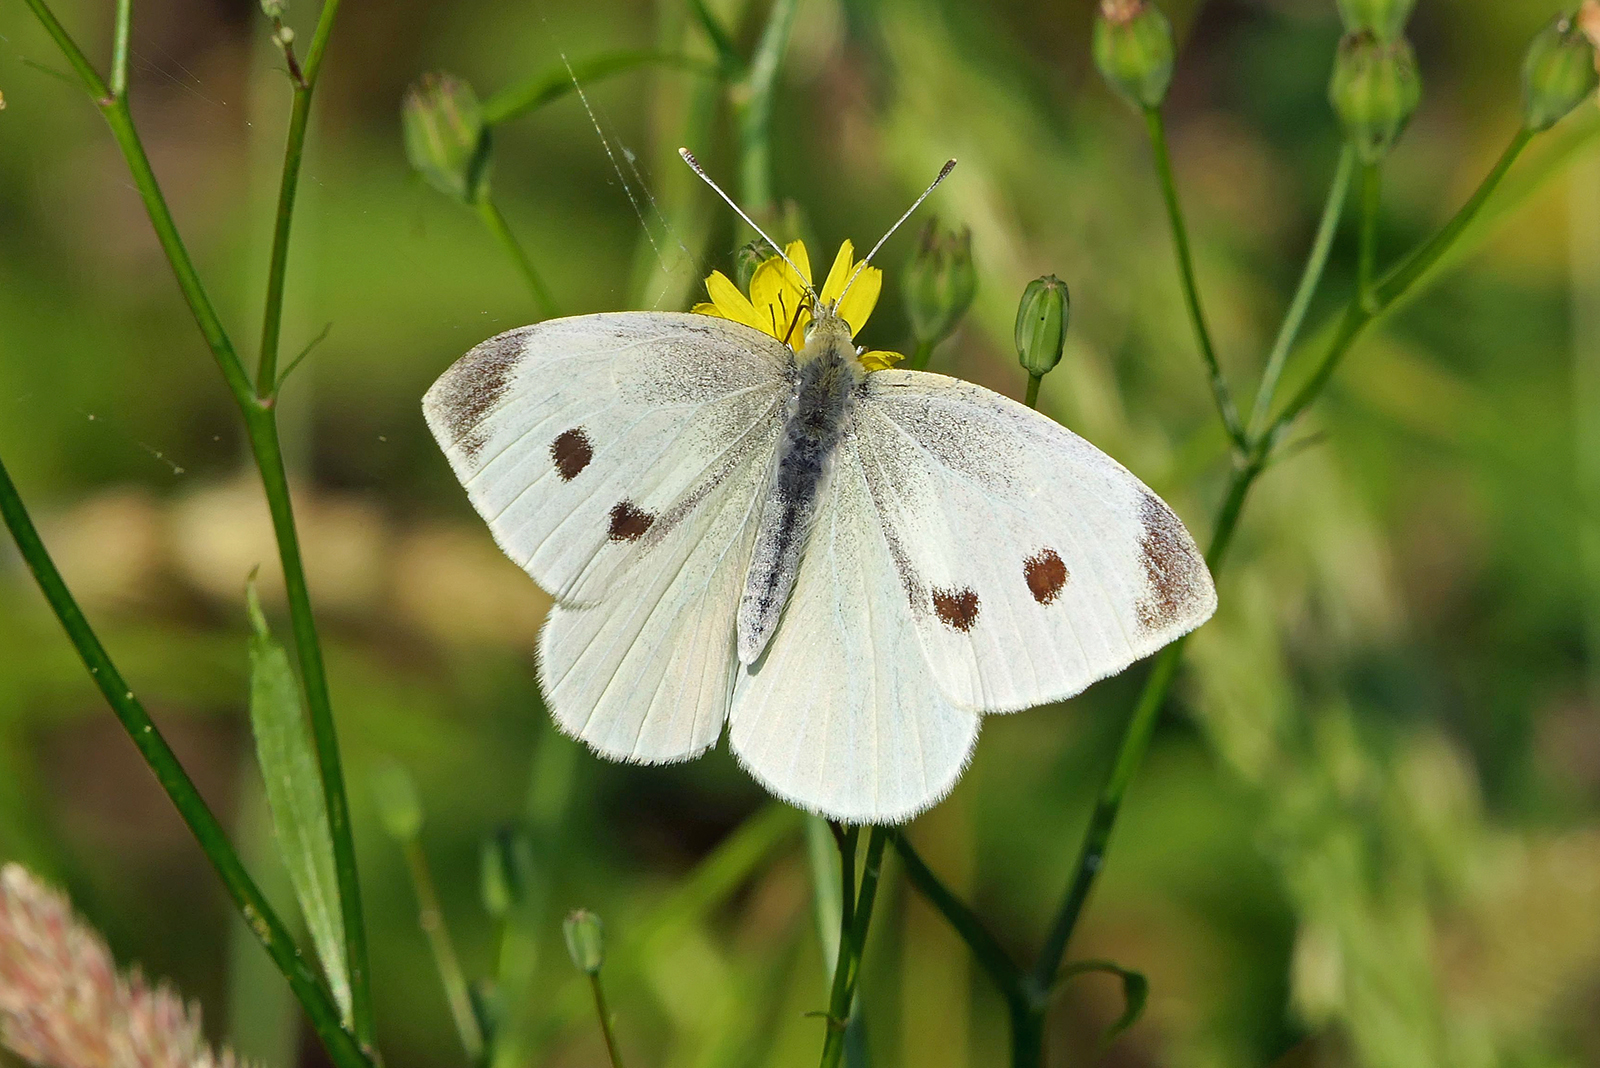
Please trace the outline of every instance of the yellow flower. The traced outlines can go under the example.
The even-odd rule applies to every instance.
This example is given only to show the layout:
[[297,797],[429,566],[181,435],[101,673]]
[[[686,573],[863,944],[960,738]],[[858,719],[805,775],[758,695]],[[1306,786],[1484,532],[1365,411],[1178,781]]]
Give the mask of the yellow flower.
[[[793,267],[776,254],[762,262],[751,277],[748,297],[720,271],[714,271],[705,282],[710,301],[694,305],[693,312],[734,320],[773,336],[796,350],[802,345],[811,316],[809,289],[811,282],[810,260],[803,242],[796,240],[784,249]],[[875,307],[882,288],[882,270],[870,265],[864,266],[846,295],[844,291],[855,269],[852,242],[843,242],[818,296],[825,303],[840,302],[835,313],[849,324],[852,336],[859,332]],[[905,357],[898,353],[873,349],[858,356],[867,371],[884,370]]]

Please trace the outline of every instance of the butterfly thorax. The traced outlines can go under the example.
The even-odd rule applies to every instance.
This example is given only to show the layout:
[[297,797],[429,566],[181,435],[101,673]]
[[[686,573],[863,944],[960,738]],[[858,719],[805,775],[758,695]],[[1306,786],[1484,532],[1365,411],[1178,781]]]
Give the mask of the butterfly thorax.
[[847,324],[826,312],[819,315],[797,360],[796,384],[788,406],[765,499],[761,503],[760,521],[740,605],[737,632],[739,658],[744,664],[754,663],[767,646],[794,585],[817,506],[828,477],[834,453],[845,430],[856,388],[863,374]]

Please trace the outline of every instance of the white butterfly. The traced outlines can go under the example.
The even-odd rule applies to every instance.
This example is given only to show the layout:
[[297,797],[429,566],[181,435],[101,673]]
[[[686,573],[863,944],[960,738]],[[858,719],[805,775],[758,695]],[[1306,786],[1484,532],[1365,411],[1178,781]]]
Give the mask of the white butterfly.
[[690,759],[716,743],[726,721],[733,754],[771,793],[811,811],[854,823],[902,822],[946,795],[969,760],[983,716],[1066,699],[1202,624],[1215,610],[1215,589],[1199,551],[1176,515],[1123,466],[1047,417],[986,389],[938,374],[898,370],[864,372],[847,323],[819,300],[801,352],[745,324],[689,313],[622,312],[561,319],[509,331],[474,348],[434,383],[423,403],[428,424],[502,549],[557,599],[540,637],[540,686],[558,725],[610,759],[655,763]]

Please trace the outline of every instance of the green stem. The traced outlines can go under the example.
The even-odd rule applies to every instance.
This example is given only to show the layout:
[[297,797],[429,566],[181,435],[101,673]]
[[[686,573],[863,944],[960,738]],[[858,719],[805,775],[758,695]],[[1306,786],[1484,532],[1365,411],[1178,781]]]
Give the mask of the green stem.
[[1025,993],[1023,972],[974,912],[942,883],[926,864],[902,832],[895,832],[893,843],[905,869],[907,879],[945,919],[966,944],[1012,1009],[1019,1003],[1026,1007],[1029,1000]]
[[118,0],[115,15],[112,58],[110,72],[110,92],[113,97],[125,97],[127,92],[131,28],[131,0]]
[[[136,188],[145,206],[149,219],[194,318],[236,402],[242,409],[253,402],[254,394],[249,378],[203,285],[178,231],[133,121],[126,96],[102,105],[101,110],[123,154]],[[27,0],[31,5],[41,0]]]
[[333,845],[352,997],[352,1012],[356,1038],[367,1048],[372,1046],[372,1010],[366,933],[347,797],[324,660],[312,609],[274,407],[266,401],[244,408],[246,429],[265,493],[279,551],[295,643],[322,780]]
[[1173,172],[1162,115],[1159,108],[1149,107],[1144,113],[1175,248],[1184,302],[1208,376],[1209,385],[1218,413],[1233,444],[1241,452],[1248,450],[1248,441],[1230,390],[1220,368],[1201,304],[1187,229]]
[[340,1013],[320,976],[310,964],[242,864],[224,831],[141,703],[121,675],[79,607],[49,555],[3,463],[0,463],[0,515],[37,583],[97,686],[214,868],[239,912],[287,981],[337,1068],[371,1068],[365,1056],[341,1022]]
[[617,1045],[599,971],[588,974],[594,1003],[611,1068],[623,1068],[623,1062]]
[[419,840],[413,837],[403,843],[402,849],[418,903],[418,922],[429,943],[463,1048],[472,1064],[479,1064],[484,1056],[485,1043],[481,1025],[473,1004],[468,984],[441,909],[430,867]]
[[778,74],[798,8],[798,0],[774,0],[768,19],[749,65],[747,77],[735,87],[736,112],[738,119],[741,189],[744,207],[757,219],[776,210],[772,181],[771,124]]
[[1466,203],[1437,234],[1376,283],[1365,306],[1358,298],[1348,305],[1328,335],[1323,354],[1310,376],[1255,442],[1253,451],[1266,456],[1297,418],[1315,401],[1362,330],[1374,319],[1386,313],[1408,295],[1475,220],[1533,137],[1526,128],[1519,130],[1493,168]]
[[1329,258],[1355,169],[1356,154],[1347,144],[1343,151],[1326,201],[1313,245],[1297,289],[1265,365],[1248,426],[1252,434],[1257,431],[1270,410],[1283,369],[1301,329]]
[[[45,0],[24,0],[48,34],[55,42],[77,74],[91,97],[104,110],[114,103],[113,94],[94,66],[54,15]],[[119,26],[124,13],[120,6],[118,12]]]
[[1038,397],[1042,381],[1042,376],[1030,373],[1024,401],[1025,405],[1031,409],[1036,409]]
[[925,370],[930,362],[932,353],[935,347],[933,342],[917,340],[912,353],[905,364],[906,369],[915,370]]
[[[848,1022],[851,1017],[861,964],[881,870],[883,853],[891,833],[887,827],[873,826],[871,830],[858,890],[855,894],[854,909],[846,909],[841,926],[840,949],[835,967],[827,1016],[827,1032],[821,1056],[821,1068],[837,1068],[845,1052]],[[853,869],[853,858],[845,859],[845,839],[841,839],[841,858],[847,871]],[[848,843],[853,853],[855,828],[851,828]]]
[[490,196],[486,195],[477,201],[476,206],[479,216],[513,262],[529,288],[542,318],[549,319],[557,316],[556,305],[548,287],[511,230],[506,220]]
[[257,396],[264,398],[275,396],[279,382],[277,369],[289,241],[312,100],[326,48],[341,0],[324,0],[306,62],[297,69],[291,64],[291,76],[295,78],[269,267],[256,386]]
[[1468,201],[1446,225],[1426,244],[1415,252],[1377,284],[1374,296],[1377,307],[1385,308],[1399,300],[1444,254],[1476,217],[1533,138],[1534,132],[1524,127],[1518,131],[1497,162]]
[[1373,286],[1376,270],[1378,235],[1378,225],[1381,211],[1382,171],[1381,164],[1365,164],[1362,169],[1362,200],[1361,231],[1358,255],[1357,298],[1363,308],[1370,311],[1373,307]]
[[312,93],[308,83],[294,87],[292,107],[275,219],[273,242],[270,257],[255,389],[258,397],[269,398],[276,395],[278,380],[278,359],[289,242]]

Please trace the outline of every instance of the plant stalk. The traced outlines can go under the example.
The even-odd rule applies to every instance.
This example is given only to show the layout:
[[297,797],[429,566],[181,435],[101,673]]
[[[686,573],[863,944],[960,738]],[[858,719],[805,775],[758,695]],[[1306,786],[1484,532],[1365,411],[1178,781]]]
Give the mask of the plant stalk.
[[463,1049],[472,1065],[481,1064],[485,1051],[484,1034],[473,1004],[469,986],[440,906],[434,881],[426,855],[419,840],[413,836],[402,843],[402,850],[418,903],[418,923],[428,941]]
[[234,904],[291,987],[334,1064],[340,1068],[372,1068],[363,1052],[342,1024],[339,1011],[320,974],[311,965],[242,864],[227,835],[149,715],[121,675],[70,592],[43,543],[5,467],[0,462],[0,513],[23,559],[95,683],[217,873]]
[[1253,436],[1269,413],[1284,366],[1294,346],[1326,267],[1355,170],[1356,155],[1348,143],[1343,150],[1325,204],[1310,254],[1298,286],[1266,362],[1247,429]]
[[1230,389],[1221,370],[1201,303],[1188,233],[1172,167],[1163,118],[1159,108],[1151,107],[1143,110],[1174,243],[1184,302],[1207,373],[1209,386],[1220,418],[1233,446],[1240,452],[1248,451],[1248,440]]
[[[43,0],[25,0],[70,61],[99,106],[123,154],[152,225],[188,305],[242,415],[261,476],[279,546],[301,670],[322,776],[334,848],[346,941],[355,1037],[364,1049],[372,1047],[371,1006],[365,934],[346,799],[325,674],[302,567],[272,401],[258,397],[182,241],[131,116],[126,93],[126,43],[131,0],[118,0],[117,55],[123,73],[112,72],[125,91],[113,95]],[[309,81],[321,66],[338,0],[327,0],[304,67]],[[287,220],[280,220],[281,235],[287,241]]]
[[514,263],[533,297],[542,319],[554,318],[558,314],[554,300],[548,287],[510,228],[508,223],[491,197],[487,193],[476,202],[476,209],[481,219]]
[[[892,832],[887,828],[875,825],[871,829],[858,889],[848,886],[854,893],[854,908],[846,907],[842,918],[839,954],[835,967],[826,1022],[827,1031],[821,1056],[821,1068],[838,1068],[845,1051],[848,1025],[853,1009],[860,968],[881,871],[883,853]],[[846,873],[853,871],[853,858],[845,855],[846,844],[843,837],[840,841],[841,856]],[[850,832],[848,842],[852,854],[856,837]]]

